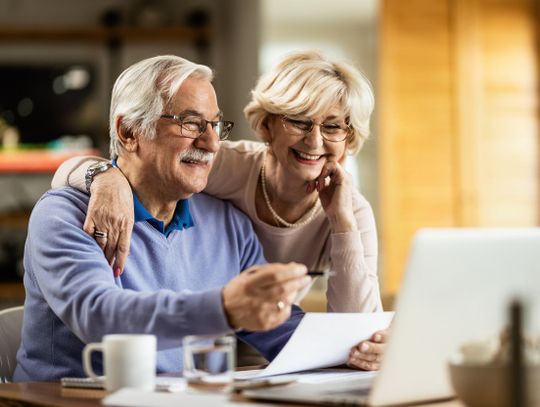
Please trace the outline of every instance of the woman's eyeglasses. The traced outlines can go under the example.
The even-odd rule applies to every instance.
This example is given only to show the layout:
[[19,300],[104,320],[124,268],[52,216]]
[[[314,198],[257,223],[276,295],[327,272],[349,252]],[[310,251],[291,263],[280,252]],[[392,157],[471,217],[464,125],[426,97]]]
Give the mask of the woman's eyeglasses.
[[284,129],[288,132],[294,135],[303,136],[312,132],[315,126],[319,126],[321,135],[326,140],[332,142],[340,142],[345,140],[351,135],[351,127],[347,125],[335,122],[331,122],[317,123],[309,119],[292,118],[288,116],[284,115],[280,116]]

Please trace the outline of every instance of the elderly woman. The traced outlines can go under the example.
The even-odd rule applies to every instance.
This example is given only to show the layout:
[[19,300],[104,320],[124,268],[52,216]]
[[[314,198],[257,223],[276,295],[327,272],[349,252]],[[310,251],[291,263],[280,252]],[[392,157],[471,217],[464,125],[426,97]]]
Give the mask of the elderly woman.
[[[250,217],[264,250],[265,257],[272,262],[300,262],[315,270],[330,270],[327,293],[328,310],[332,312],[373,312],[382,310],[377,275],[377,240],[375,222],[369,203],[352,185],[351,178],[343,168],[347,153],[357,153],[369,134],[369,122],[374,103],[372,90],[366,78],[349,63],[332,61],[319,52],[309,51],[289,54],[269,72],[260,78],[252,93],[252,99],[244,110],[247,119],[263,143],[245,141],[221,143],[205,192],[217,197],[230,200]],[[133,203],[128,183],[117,169],[110,169],[97,176],[91,186],[92,197],[84,230],[93,235],[95,230],[107,232],[107,237],[98,239],[116,274],[121,273],[129,245],[133,213]],[[64,163],[53,180],[53,186],[68,184],[82,190],[89,189],[90,175],[96,175],[95,165],[88,170],[88,165],[94,158],[77,158]],[[364,354],[365,347],[382,347],[386,334],[380,331],[371,341],[360,344],[352,354],[352,364],[365,369],[377,369],[379,364],[372,354]],[[185,118],[170,117],[186,125]]]

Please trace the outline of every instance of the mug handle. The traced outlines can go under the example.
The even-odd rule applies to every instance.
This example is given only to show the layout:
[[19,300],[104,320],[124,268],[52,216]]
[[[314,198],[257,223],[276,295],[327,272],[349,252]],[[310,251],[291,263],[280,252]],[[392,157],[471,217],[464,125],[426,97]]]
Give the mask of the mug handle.
[[103,352],[103,343],[88,343],[83,350],[83,368],[86,375],[94,380],[98,381],[100,380],[93,370],[91,360],[91,353],[94,351],[99,351]]

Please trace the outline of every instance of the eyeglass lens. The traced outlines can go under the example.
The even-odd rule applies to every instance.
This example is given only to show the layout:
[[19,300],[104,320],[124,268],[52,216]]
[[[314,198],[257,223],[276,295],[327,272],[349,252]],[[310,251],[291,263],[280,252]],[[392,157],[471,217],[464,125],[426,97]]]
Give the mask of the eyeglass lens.
[[314,121],[307,119],[296,119],[283,116],[282,119],[284,127],[289,131],[302,135],[311,133],[315,126],[319,126],[322,137],[327,140],[337,142],[345,140],[349,134],[349,128],[337,123],[315,123]]
[[180,127],[182,136],[190,138],[198,138],[206,131],[208,124],[210,124],[218,136],[220,140],[226,140],[234,125],[234,123],[230,121],[218,120],[220,121],[209,121],[197,116],[188,116],[184,117],[173,115],[163,115],[160,117],[169,118],[175,120]]

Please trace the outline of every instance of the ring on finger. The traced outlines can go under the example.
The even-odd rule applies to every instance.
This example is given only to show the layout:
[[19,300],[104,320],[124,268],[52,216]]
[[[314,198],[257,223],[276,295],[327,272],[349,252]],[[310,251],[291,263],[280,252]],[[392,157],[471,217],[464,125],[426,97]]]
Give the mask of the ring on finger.
[[94,233],[94,237],[97,238],[102,239],[106,239],[108,236],[107,232],[99,231],[97,229]]

